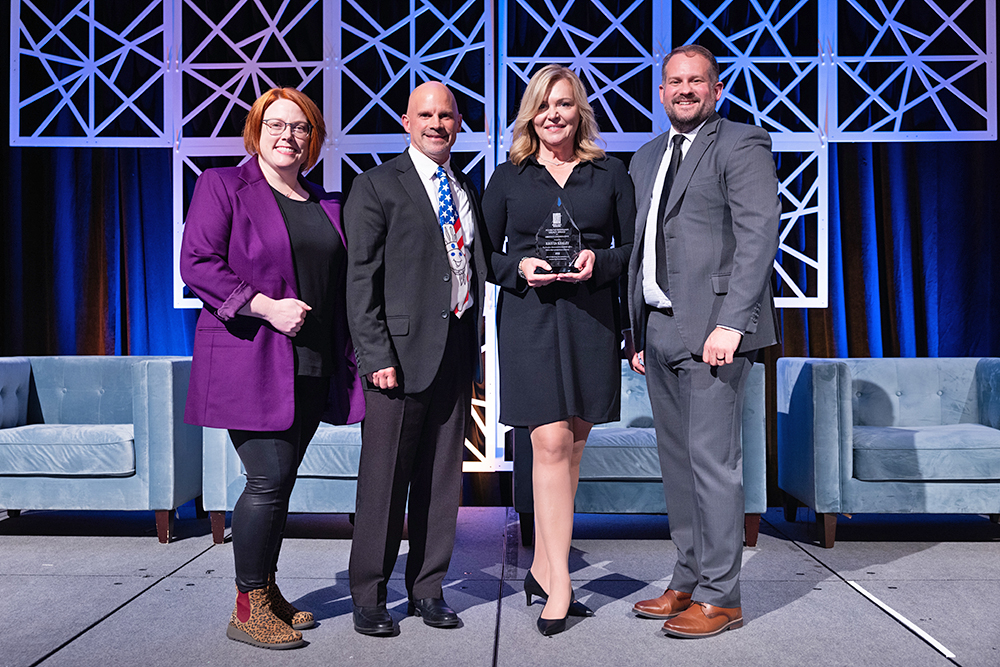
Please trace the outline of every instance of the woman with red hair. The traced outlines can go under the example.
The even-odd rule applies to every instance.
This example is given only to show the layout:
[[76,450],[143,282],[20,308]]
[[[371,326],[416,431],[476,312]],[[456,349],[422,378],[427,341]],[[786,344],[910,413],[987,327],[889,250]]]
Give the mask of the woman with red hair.
[[316,163],[325,137],[325,126],[319,108],[306,96],[294,88],[274,88],[265,93],[252,105],[243,130],[244,145],[252,157],[239,167],[206,169],[197,181],[186,220],[180,259],[181,278],[204,303],[197,325],[185,420],[196,425],[227,429],[248,476],[246,486],[232,513],[232,534],[238,595],[226,636],[260,647],[275,649],[295,648],[304,644],[300,630],[314,626],[313,614],[295,609],[281,594],[274,579],[292,490],[308,444],[321,421],[340,424],[360,422],[365,410],[345,314],[346,244],[341,221],[341,194],[327,193],[301,176]]

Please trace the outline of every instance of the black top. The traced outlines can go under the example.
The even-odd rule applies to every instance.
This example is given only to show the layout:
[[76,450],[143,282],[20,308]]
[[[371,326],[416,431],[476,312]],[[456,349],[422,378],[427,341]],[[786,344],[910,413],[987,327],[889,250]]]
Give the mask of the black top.
[[[593,424],[619,420],[621,380],[619,278],[624,282],[633,241],[636,211],[633,186],[624,164],[613,156],[576,165],[563,187],[532,157],[517,165],[507,162],[497,167],[483,195],[483,210],[492,253],[490,259],[495,281],[501,288],[498,315],[501,414],[500,421],[511,426],[536,426],[577,416]],[[594,275],[584,283],[554,283],[533,290],[516,274],[520,258],[536,255],[536,233],[559,197],[582,233],[583,247],[595,252]]]
[[340,268],[346,261],[346,250],[341,238],[317,199],[301,201],[291,199],[272,188],[289,233],[298,288],[298,298],[311,307],[300,330],[291,338],[295,354],[297,375],[325,377],[334,373],[333,347],[334,296],[344,289],[342,282],[344,273]]

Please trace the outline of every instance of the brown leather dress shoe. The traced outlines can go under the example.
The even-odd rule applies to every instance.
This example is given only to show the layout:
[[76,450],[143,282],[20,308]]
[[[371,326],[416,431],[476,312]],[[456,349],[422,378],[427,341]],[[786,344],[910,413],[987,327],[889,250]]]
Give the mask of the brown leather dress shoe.
[[700,602],[695,602],[684,612],[664,623],[663,629],[668,635],[686,638],[699,638],[715,636],[727,630],[739,628],[743,626],[743,619],[740,607],[730,608],[723,608]]
[[671,589],[667,589],[664,594],[654,599],[639,601],[633,607],[633,612],[642,617],[658,619],[672,619],[691,606],[691,594],[678,591]]

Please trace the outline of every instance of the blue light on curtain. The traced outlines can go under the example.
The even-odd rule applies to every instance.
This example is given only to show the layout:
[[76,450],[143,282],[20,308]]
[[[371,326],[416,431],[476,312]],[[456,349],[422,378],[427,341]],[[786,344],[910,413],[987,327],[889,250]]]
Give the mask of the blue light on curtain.
[[[828,192],[828,208],[829,264],[828,287],[829,303],[828,307],[831,312],[832,350],[828,353],[833,357],[848,357],[848,327],[846,305],[846,297],[841,226],[840,188],[838,174],[838,157],[837,144],[829,145],[829,174],[831,174]],[[808,329],[805,337],[808,341]]]

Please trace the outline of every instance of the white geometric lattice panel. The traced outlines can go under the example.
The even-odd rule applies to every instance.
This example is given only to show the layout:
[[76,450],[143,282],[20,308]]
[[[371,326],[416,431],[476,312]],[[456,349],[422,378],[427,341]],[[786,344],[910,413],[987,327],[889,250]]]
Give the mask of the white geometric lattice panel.
[[992,140],[997,138],[996,0],[841,0],[835,5],[836,42],[831,43],[828,57],[837,65],[837,76],[831,83],[831,108],[836,114],[829,136],[835,141],[919,141]]
[[816,147],[814,142],[803,140],[797,149],[792,141],[786,140],[780,150],[775,150],[775,160],[782,206],[778,253],[774,265],[779,290],[774,301],[777,307],[825,308],[828,304],[828,221],[827,217],[828,145]]
[[10,55],[12,64],[10,122],[10,144],[20,146],[170,146],[173,120],[164,108],[164,79],[169,46],[167,4],[161,0],[111,4],[94,0],[84,0],[74,5],[42,0],[12,3]]
[[181,83],[183,94],[178,101],[184,138],[240,136],[250,105],[265,91],[276,86],[294,87],[308,94],[322,107],[324,58],[323,23],[323,7],[320,0],[290,0],[266,3],[250,0],[211,3],[185,0],[180,2],[182,37]]
[[654,15],[654,3],[644,0],[618,3],[615,11],[601,0],[583,0],[563,2],[528,0],[508,0],[500,3],[500,46],[501,52],[499,126],[504,129],[504,146],[509,146],[512,126],[517,114],[520,98],[532,74],[542,66],[552,63],[566,65],[583,80],[609,152],[632,151],[654,134],[654,120],[659,106],[654,94],[660,78],[652,76],[661,53],[652,47],[663,43],[662,34],[653,27],[664,23]]
[[441,80],[455,93],[464,124],[454,149],[458,153],[473,153],[461,163],[465,169],[483,165],[478,185],[484,186],[495,165],[494,144],[486,112],[495,107],[493,67],[493,4],[491,0],[412,0],[396,3],[375,3],[346,0],[333,4],[332,63],[335,98],[331,99],[330,148],[337,157],[326,174],[328,186],[338,189],[349,184],[356,174],[403,150],[409,143],[398,118],[405,112],[410,90],[424,81]]
[[792,2],[749,0],[726,0],[714,3],[682,0],[673,4],[671,31],[673,45],[699,43],[715,54],[722,70],[720,79],[726,85],[720,108],[724,115],[733,120],[759,125],[771,132],[777,146],[783,138],[811,138],[818,142],[820,138],[820,93],[824,88],[823,71],[817,47],[818,34],[821,28],[817,11],[823,0]]

